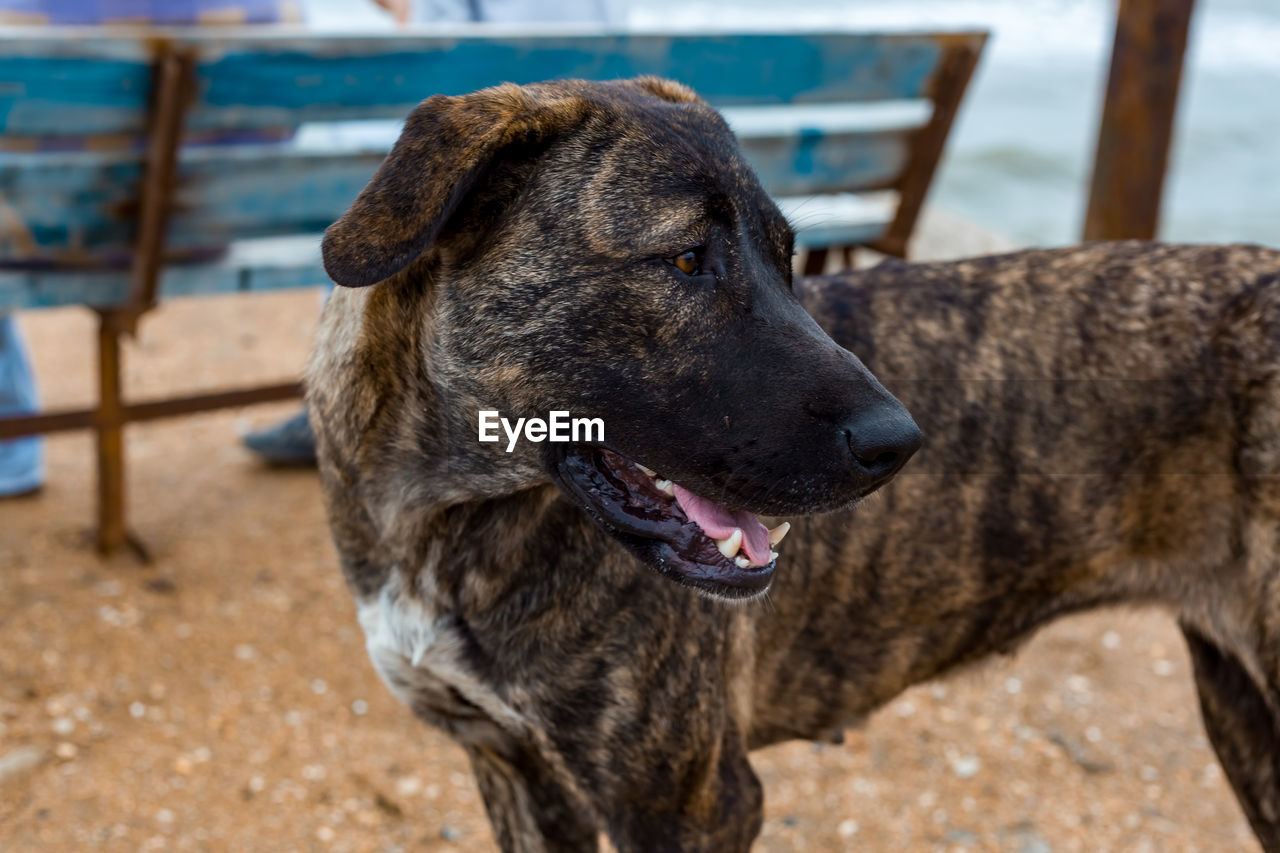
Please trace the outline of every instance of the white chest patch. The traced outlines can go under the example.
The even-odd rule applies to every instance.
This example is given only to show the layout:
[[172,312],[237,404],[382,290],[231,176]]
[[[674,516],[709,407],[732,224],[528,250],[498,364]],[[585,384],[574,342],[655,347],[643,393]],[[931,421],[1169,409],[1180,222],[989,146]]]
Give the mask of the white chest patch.
[[406,589],[397,573],[391,578],[376,596],[357,602],[358,618],[366,637],[366,646],[371,660],[382,679],[400,700],[411,707],[430,703],[430,697],[439,694],[443,687],[451,687],[507,731],[522,732],[525,728],[524,718],[501,698],[495,689],[482,681],[465,665],[461,649],[462,641],[447,619],[435,610],[429,601]]

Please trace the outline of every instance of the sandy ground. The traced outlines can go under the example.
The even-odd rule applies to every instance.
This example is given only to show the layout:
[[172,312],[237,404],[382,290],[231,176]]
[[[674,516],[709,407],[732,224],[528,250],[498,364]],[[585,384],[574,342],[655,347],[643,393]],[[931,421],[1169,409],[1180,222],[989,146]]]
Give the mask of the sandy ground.
[[[389,695],[372,671],[329,543],[314,474],[261,469],[238,445],[236,430],[286,413],[290,406],[272,406],[133,427],[128,437],[132,524],[156,555],[149,568],[125,556],[99,562],[84,539],[92,513],[92,465],[87,435],[65,435],[49,441],[49,487],[36,498],[0,503],[0,849],[5,851],[118,850],[492,850],[489,831],[463,756],[445,737],[417,723]],[[793,743],[754,756],[767,792],[767,817],[758,850],[1257,851],[1202,731],[1184,650],[1172,623],[1161,614],[1104,612],[1057,624],[1012,658],[902,696],[839,747]],[[150,315],[128,357],[127,386],[135,399],[162,392],[288,378],[302,362],[317,308],[313,292],[179,302]],[[77,309],[23,315],[49,404],[68,405],[90,400],[91,321]]]

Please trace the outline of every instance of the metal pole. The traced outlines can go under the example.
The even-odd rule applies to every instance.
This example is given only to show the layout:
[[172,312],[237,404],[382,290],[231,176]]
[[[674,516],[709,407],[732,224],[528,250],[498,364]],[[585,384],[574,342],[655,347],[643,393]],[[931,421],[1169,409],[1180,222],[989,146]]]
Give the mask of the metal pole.
[[1120,0],[1107,94],[1099,134],[1084,232],[1084,240],[1154,239],[1158,232],[1160,209],[1189,28],[1195,0]]
[[99,314],[99,354],[98,361],[100,393],[96,424],[98,508],[97,546],[99,553],[107,555],[127,542],[125,514],[122,399],[121,394],[120,339],[119,316],[112,312],[104,311]]

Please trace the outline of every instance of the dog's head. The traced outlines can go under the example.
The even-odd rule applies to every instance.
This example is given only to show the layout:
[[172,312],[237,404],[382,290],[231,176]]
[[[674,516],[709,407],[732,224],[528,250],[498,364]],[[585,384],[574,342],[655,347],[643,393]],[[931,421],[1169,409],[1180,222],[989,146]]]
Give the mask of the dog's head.
[[[603,422],[603,440],[556,442],[478,445],[479,428],[467,432],[468,453],[554,483],[644,562],[679,581],[719,595],[741,597],[762,592],[771,581],[782,527],[769,532],[754,515],[808,514],[849,505],[887,481],[919,446],[921,434],[908,414],[855,357],[824,334],[792,292],[793,231],[744,161],[725,121],[690,91],[666,80],[644,78],[607,83],[567,81],[523,87],[507,85],[461,97],[433,97],[415,109],[394,149],[348,212],[325,233],[324,265],[337,284],[361,288],[396,276],[396,287],[429,289],[431,343],[420,348],[428,370],[452,400],[476,401],[508,418],[547,418],[553,410]],[[465,413],[478,428],[478,411]]]

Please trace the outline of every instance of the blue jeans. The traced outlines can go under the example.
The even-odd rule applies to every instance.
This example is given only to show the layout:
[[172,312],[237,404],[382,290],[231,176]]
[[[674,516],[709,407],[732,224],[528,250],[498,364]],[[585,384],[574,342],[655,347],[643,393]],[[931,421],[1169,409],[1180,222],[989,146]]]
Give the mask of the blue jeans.
[[[0,417],[22,414],[35,413],[39,404],[33,373],[16,323],[11,314],[0,313]],[[43,441],[37,436],[8,440],[0,440],[0,497],[32,491],[42,485],[44,478]]]

